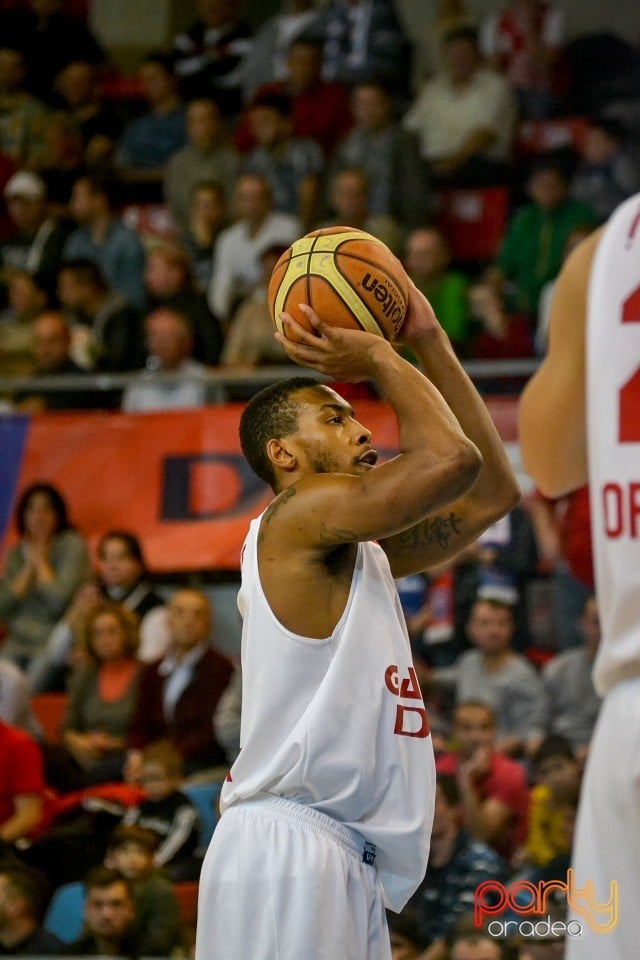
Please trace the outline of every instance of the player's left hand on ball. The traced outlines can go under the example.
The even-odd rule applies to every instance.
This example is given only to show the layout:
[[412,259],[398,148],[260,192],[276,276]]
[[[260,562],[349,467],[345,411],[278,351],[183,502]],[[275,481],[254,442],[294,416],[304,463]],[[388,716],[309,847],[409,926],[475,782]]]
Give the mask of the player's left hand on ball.
[[300,304],[301,309],[314,331],[305,330],[289,313],[282,313],[283,328],[286,335],[276,331],[275,337],[292,361],[302,366],[310,367],[337,380],[356,381],[375,376],[376,358],[380,350],[391,349],[381,338],[363,331],[338,328],[325,323],[308,305]]

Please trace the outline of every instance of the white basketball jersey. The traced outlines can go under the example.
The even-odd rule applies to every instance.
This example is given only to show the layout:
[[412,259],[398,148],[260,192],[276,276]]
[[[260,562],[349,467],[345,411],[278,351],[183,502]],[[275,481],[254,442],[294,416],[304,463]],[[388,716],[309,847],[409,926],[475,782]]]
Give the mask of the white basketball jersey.
[[435,781],[434,757],[426,714],[413,665],[407,632],[394,581],[384,552],[376,543],[359,543],[349,597],[342,615],[330,638],[308,639],[284,629],[270,608],[260,584],[257,547],[260,518],[252,522],[242,554],[242,585],[237,602],[243,618],[242,659],[243,685],[241,751],[222,790],[221,809],[264,791],[296,800],[353,828],[376,847],[375,859],[388,906],[398,912],[424,877],[433,815]]
[[594,670],[595,687],[602,695],[621,679],[640,674],[640,193],[618,207],[602,233],[592,267],[588,301],[587,350],[587,408],[590,491],[597,592],[602,626],[602,640]]

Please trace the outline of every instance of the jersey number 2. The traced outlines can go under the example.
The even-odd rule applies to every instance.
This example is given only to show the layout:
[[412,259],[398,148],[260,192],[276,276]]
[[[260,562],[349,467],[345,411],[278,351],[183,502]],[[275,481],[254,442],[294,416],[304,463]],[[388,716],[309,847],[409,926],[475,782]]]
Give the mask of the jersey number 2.
[[[619,443],[640,443],[640,368],[638,368],[628,381],[622,386],[619,396]],[[622,323],[640,323],[640,286],[624,301],[622,308]]]

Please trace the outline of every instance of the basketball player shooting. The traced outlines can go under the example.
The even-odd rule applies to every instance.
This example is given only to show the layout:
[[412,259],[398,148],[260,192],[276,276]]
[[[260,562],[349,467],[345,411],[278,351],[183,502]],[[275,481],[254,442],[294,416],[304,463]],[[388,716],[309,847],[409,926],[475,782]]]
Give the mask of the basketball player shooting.
[[610,904],[596,913],[582,895],[574,905],[573,919],[582,926],[581,936],[568,939],[566,960],[634,960],[638,955],[638,905],[640,901],[640,565],[638,555],[640,513],[640,193],[616,209],[606,226],[585,240],[569,257],[558,279],[551,310],[549,353],[522,395],[520,414],[520,438],[525,467],[545,495],[558,497],[589,482],[597,593],[603,636],[594,666],[594,684],[604,699],[591,743],[581,794],[573,852],[574,879],[579,891],[591,884],[591,900]]
[[275,497],[261,516],[252,522],[242,553],[242,582],[238,602],[243,618],[242,658],[243,684],[241,751],[222,790],[220,819],[201,871],[196,960],[389,960],[391,954],[384,906],[399,911],[425,875],[435,792],[434,760],[428,724],[393,578],[447,561],[518,501],[518,488],[500,439],[481,399],[463,371],[427,300],[412,286],[402,337],[423,364],[424,374],[400,357],[387,340],[366,332],[330,327],[308,307],[303,309],[312,330],[305,330],[287,314],[278,340],[295,362],[340,380],[375,379],[398,418],[399,455],[379,466],[369,430],[358,422],[350,405],[328,386],[306,376],[268,386],[248,403],[239,426],[243,451],[254,471],[272,487]]

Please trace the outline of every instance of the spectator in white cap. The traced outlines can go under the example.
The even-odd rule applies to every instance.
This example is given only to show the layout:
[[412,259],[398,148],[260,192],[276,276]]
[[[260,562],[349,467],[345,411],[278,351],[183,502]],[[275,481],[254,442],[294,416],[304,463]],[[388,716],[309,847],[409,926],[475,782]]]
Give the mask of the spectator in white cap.
[[61,260],[62,250],[70,229],[49,214],[45,182],[36,174],[23,170],[15,173],[6,184],[4,191],[5,204],[14,229],[10,236],[0,244],[0,264],[3,282],[11,269],[25,270],[42,278],[44,283],[54,289],[57,270]]

